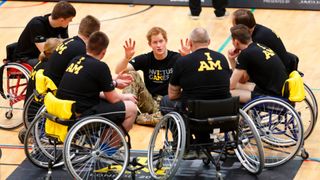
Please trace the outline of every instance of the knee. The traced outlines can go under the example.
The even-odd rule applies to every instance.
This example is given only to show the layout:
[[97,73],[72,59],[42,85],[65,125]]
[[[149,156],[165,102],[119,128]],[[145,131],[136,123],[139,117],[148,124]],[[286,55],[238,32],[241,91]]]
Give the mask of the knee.
[[135,104],[131,101],[125,101],[125,104],[126,116],[135,117],[137,114],[137,105]]

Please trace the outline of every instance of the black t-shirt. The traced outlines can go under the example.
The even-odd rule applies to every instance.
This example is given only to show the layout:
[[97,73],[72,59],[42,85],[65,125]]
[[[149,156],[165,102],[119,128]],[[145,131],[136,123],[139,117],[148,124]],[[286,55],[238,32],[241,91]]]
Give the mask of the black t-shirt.
[[54,83],[58,86],[65,71],[67,67],[71,60],[77,56],[84,55],[86,54],[86,45],[84,41],[79,37],[77,36],[73,36],[75,37],[66,40],[58,46],[51,56],[46,69],[45,70],[45,75],[52,79]]
[[133,66],[136,71],[141,70],[143,71],[144,76],[144,80],[146,87],[148,90],[152,95],[153,96],[158,95],[162,95],[163,96],[168,94],[168,86],[170,77],[173,71],[173,67],[176,61],[180,56],[180,54],[176,52],[170,51],[169,50],[167,56],[164,60],[159,60],[155,59],[153,52],[148,52],[150,53],[140,55],[132,59],[129,63]]
[[278,55],[269,48],[263,45],[255,43],[251,43],[246,49],[242,50],[238,57],[237,61],[236,68],[246,70],[251,80],[255,83],[257,87],[261,89],[267,93],[269,93],[265,95],[270,95],[281,96],[281,92],[283,85],[285,81],[288,77],[286,70]]
[[289,57],[286,49],[281,39],[270,29],[264,26],[257,24],[254,29],[253,33],[252,34],[252,40],[257,43],[262,44],[272,49],[280,58],[289,72],[289,69],[291,65],[290,61],[290,57]]
[[178,59],[174,67],[174,70],[170,82],[171,85],[180,86],[183,90],[181,96],[181,100],[190,99],[197,99],[201,100],[208,99],[222,99],[226,98],[231,97],[230,92],[230,81],[231,71],[229,67],[228,62],[224,55],[220,53],[210,50],[206,48],[202,48],[186,56],[184,56]]
[[99,94],[101,91],[106,92],[112,91],[115,88],[112,81],[112,77],[109,68],[107,64],[92,57],[88,55],[78,56],[71,61],[64,74],[59,85],[57,93],[57,97],[63,99],[72,100],[76,101],[76,112],[81,113],[95,105],[99,104]]
[[35,39],[37,36],[41,36],[45,38],[45,39],[53,37],[62,38],[68,38],[68,28],[58,27],[59,28],[54,28],[50,25],[49,20],[48,18],[50,14],[48,14],[44,16],[39,16],[32,18],[26,26],[19,38],[17,47],[15,51],[15,57],[18,58],[26,58],[31,59],[38,58],[40,52],[36,46],[35,43]]

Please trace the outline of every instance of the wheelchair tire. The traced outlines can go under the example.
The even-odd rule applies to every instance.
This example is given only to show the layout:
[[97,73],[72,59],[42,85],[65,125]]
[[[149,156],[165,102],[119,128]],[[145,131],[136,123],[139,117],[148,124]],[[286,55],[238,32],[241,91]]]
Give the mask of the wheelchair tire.
[[[46,136],[45,133],[45,120],[47,119],[44,119],[40,112],[35,118],[33,122],[32,122],[27,130],[24,141],[24,150],[27,157],[32,163],[33,164],[41,168],[43,168],[47,169],[49,165],[49,161],[50,161],[54,162],[57,158],[58,161],[53,164],[53,168],[62,166],[63,164],[62,151],[63,146],[61,144],[57,146],[55,150],[53,144]],[[44,112],[45,110],[44,106],[38,111]]]
[[36,116],[39,111],[40,108],[42,107],[43,103],[42,101],[39,101],[34,98],[34,94],[32,94],[26,101],[24,104],[23,115],[23,124],[27,130],[30,124]]
[[291,105],[284,101],[278,98],[270,97],[263,97],[251,101],[244,106],[243,109],[253,120],[260,134],[265,154],[265,167],[275,167],[283,164],[287,162],[292,159],[303,146],[304,139],[303,134],[303,128],[302,123],[300,117],[296,111]]
[[2,84],[3,92],[1,92],[0,101],[0,128],[7,129],[13,129],[18,127],[22,125],[22,114],[24,101],[26,92],[27,84],[28,84],[30,71],[22,65],[18,63],[8,63],[3,66]]
[[79,121],[75,124],[72,127],[68,132],[64,147],[63,154],[64,161],[68,171],[75,179],[120,179],[127,167],[129,160],[129,149],[123,132],[118,126],[108,119],[96,116],[89,116]]
[[304,84],[304,87],[307,94],[306,98],[310,101],[312,102],[312,106],[314,111],[315,119],[315,123],[313,124],[316,124],[318,116],[318,105],[317,100],[314,94],[311,89],[308,85]]
[[148,149],[148,166],[151,176],[156,179],[172,179],[179,167],[183,154],[185,150],[186,138],[186,130],[184,122],[182,117],[176,112],[172,112],[165,115],[161,120],[155,127],[152,135],[150,141]]
[[240,109],[239,131],[238,134],[238,142],[237,149],[235,149],[235,153],[242,165],[251,173],[256,174],[260,174],[262,171],[264,167],[264,152],[260,136],[258,131],[253,121],[245,112]]
[[303,126],[304,134],[304,140],[305,140],[310,136],[313,131],[316,124],[316,120],[314,110],[310,101],[309,98],[307,98],[300,102],[296,102],[294,108],[299,115]]

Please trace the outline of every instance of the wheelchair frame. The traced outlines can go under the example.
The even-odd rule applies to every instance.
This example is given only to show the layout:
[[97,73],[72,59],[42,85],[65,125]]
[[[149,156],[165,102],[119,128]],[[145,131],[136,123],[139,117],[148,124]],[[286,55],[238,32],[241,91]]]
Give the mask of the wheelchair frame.
[[[172,179],[178,169],[185,151],[186,147],[187,136],[188,127],[185,123],[185,121],[179,113],[175,112],[170,112],[163,117],[163,118],[156,126],[151,137],[148,149],[148,168],[153,178],[158,179]],[[264,166],[264,154],[258,131],[253,122],[247,114],[240,109],[239,114],[241,117],[239,123],[246,131],[239,131],[238,136],[237,143],[233,143],[235,152],[241,163],[248,171],[254,174],[259,174],[262,170]],[[216,160],[214,159],[209,151],[204,151],[208,158],[203,160],[203,161],[207,166],[211,161],[216,167],[218,179],[222,179],[222,174],[219,172],[220,168],[219,160],[222,152],[218,155]],[[254,139],[256,147],[255,146],[257,158],[247,154],[248,151],[244,150],[242,146],[248,145],[252,139]],[[158,140],[158,136],[162,136],[163,139]],[[254,151],[252,147],[250,152]]]

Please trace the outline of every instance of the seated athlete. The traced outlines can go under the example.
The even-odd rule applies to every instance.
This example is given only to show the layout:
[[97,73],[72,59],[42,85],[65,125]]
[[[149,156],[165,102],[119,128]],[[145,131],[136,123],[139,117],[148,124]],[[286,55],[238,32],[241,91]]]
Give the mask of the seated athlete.
[[[178,112],[185,108],[184,105],[187,100],[206,100],[223,99],[231,97],[229,89],[230,77],[231,73],[227,59],[224,55],[215,51],[208,49],[210,43],[210,39],[207,31],[202,28],[195,28],[191,33],[189,38],[190,40],[189,44],[191,52],[190,54],[186,53],[186,46],[182,46],[183,54],[188,54],[178,59],[174,67],[172,76],[171,77],[168,90],[168,96],[164,96],[163,101],[161,101],[161,110],[164,114],[174,110]],[[196,136],[194,141],[202,142],[206,142],[210,141],[209,134],[211,132],[197,132],[192,133]],[[195,152],[191,152],[185,156],[185,159],[193,159],[198,156]],[[205,158],[206,156],[200,152],[199,158]]]
[[[235,49],[237,50],[232,53],[229,53],[228,57],[233,71],[230,81],[230,88],[232,96],[240,96],[240,102],[244,103],[255,97],[263,95],[281,96],[282,87],[284,83],[288,77],[286,69],[284,65],[277,54],[272,50],[264,45],[257,43],[252,42],[252,39],[248,27],[244,25],[241,24],[234,26],[230,29],[232,38],[232,42]],[[252,82],[248,82],[249,77]]]
[[247,26],[251,35],[252,39],[253,42],[265,45],[266,46],[273,50],[279,57],[281,59],[287,70],[288,74],[294,70],[297,70],[298,60],[296,56],[288,52],[287,51],[280,37],[273,31],[269,28],[260,24],[257,24],[254,17],[253,13],[249,10],[243,9],[239,9],[234,12],[232,16],[232,20],[233,26],[235,25],[242,24]]
[[[130,71],[134,78],[134,82],[129,86],[123,90],[123,93],[132,93],[136,95],[138,100],[138,106],[141,112],[141,114],[136,118],[136,123],[142,125],[148,125],[155,126],[159,122],[162,117],[159,108],[159,103],[163,96],[168,94],[168,85],[170,77],[171,76],[173,67],[176,61],[180,56],[178,52],[171,51],[167,49],[167,32],[163,29],[159,27],[153,27],[148,31],[147,36],[148,44],[152,49],[152,51],[148,53],[139,55],[133,58],[135,51],[135,41],[130,40],[126,41],[124,46],[125,52],[125,57],[120,61],[116,67],[116,73],[119,73],[123,71]],[[138,72],[140,69],[143,73],[144,79],[143,81]]]
[[90,15],[86,15],[80,22],[77,35],[71,38],[64,40],[63,43],[58,46],[51,56],[47,66],[45,69],[45,73],[43,73],[47,76],[58,86],[65,70],[72,59],[77,56],[86,54],[86,44],[90,35],[94,32],[100,30],[100,23],[98,19]]
[[[77,114],[81,114],[81,117],[93,115],[97,115],[105,117],[118,124],[122,124],[127,132],[131,129],[137,114],[136,97],[131,94],[120,94],[116,92],[115,87],[116,85],[121,86],[130,84],[133,79],[116,79],[116,84],[113,80],[108,65],[100,60],[104,57],[109,43],[109,38],[102,32],[98,31],[90,35],[87,46],[87,54],[75,57],[70,63],[65,72],[58,87],[57,98],[76,101],[75,106],[75,110]],[[109,112],[116,112],[116,111],[121,113],[111,114]]]
[[36,39],[41,38],[45,40],[50,37],[63,38],[69,38],[68,31],[68,25],[73,19],[76,15],[76,11],[74,7],[68,2],[64,1],[59,1],[54,7],[51,13],[43,16],[38,16],[31,19],[26,26],[20,36],[18,40],[17,46],[15,50],[14,57],[16,59],[25,59],[32,67],[38,63],[38,57],[41,52],[43,52],[44,41],[40,42],[37,42]]

